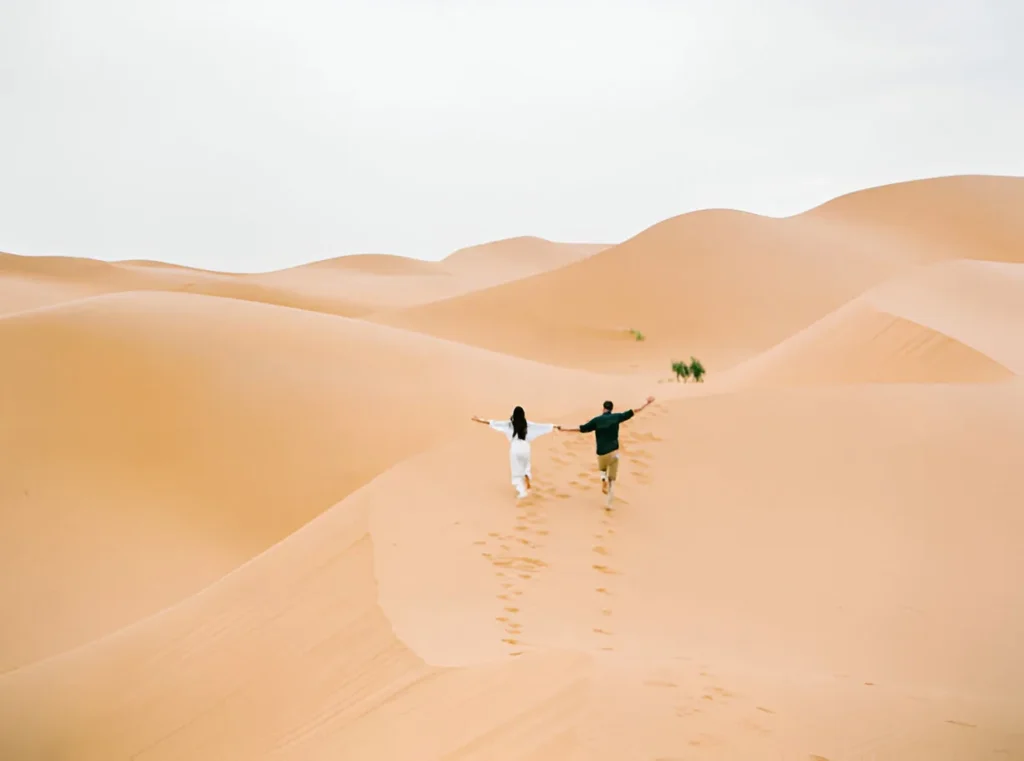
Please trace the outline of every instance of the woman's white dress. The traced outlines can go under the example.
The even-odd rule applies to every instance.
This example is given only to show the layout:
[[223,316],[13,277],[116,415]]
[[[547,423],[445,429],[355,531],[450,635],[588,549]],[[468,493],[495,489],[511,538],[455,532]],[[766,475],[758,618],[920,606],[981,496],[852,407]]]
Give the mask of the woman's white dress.
[[531,441],[554,430],[554,424],[544,424],[527,421],[527,432],[525,440],[513,436],[513,429],[511,421],[507,420],[488,420],[490,427],[503,433],[510,442],[510,461],[511,481],[517,490],[518,496],[523,497],[527,494],[524,477],[532,477],[531,468]]

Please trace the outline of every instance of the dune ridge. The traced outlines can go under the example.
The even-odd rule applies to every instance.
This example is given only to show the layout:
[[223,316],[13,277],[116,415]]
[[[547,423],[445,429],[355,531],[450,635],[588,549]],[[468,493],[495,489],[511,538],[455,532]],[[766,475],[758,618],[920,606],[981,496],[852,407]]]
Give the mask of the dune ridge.
[[[464,249],[435,264],[367,254],[252,275],[227,275],[149,262],[0,257],[0,606],[0,757],[16,759],[530,759],[534,761],[649,759],[1024,759],[1024,665],[1018,657],[1024,622],[1020,457],[1024,427],[1024,178],[952,177],[861,190],[784,220],[721,209],[681,215],[608,248],[520,238]],[[659,400],[623,426],[615,509],[604,511],[592,436],[556,431],[533,444],[533,493],[517,502],[509,483],[507,441],[468,416],[504,417],[519,403],[533,420],[579,425],[611,398],[621,411],[650,393]],[[668,363],[695,354],[705,362],[706,383],[676,383]]]

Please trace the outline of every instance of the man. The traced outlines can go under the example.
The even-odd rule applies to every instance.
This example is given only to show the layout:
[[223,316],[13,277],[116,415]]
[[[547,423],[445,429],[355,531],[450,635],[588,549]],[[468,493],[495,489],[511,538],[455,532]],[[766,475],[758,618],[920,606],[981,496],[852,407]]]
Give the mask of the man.
[[620,423],[627,421],[654,401],[654,396],[649,396],[643,404],[635,409],[629,409],[621,413],[614,413],[612,401],[604,401],[603,412],[589,421],[577,427],[570,428],[555,426],[559,430],[584,433],[595,432],[597,459],[602,481],[602,492],[607,495],[607,505],[612,504],[614,483],[617,477],[619,459],[618,454],[619,445],[618,434]]

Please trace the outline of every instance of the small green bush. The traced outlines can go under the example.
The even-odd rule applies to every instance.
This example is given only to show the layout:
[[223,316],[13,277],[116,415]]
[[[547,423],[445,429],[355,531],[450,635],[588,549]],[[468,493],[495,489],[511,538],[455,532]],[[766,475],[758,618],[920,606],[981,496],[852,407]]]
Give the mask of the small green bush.
[[636,341],[644,341],[645,337],[643,333],[638,330],[634,329],[629,329],[629,332],[634,336]]
[[678,382],[681,380],[687,381],[691,374],[691,368],[687,363],[680,361],[672,361],[672,370],[675,374]]
[[691,360],[689,368],[690,373],[696,382],[702,382],[706,371],[701,362],[695,358],[691,356]]

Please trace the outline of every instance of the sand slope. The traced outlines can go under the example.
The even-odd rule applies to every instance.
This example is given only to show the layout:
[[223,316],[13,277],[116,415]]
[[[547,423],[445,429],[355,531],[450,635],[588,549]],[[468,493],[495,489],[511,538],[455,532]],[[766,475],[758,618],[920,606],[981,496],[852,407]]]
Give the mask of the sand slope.
[[[0,603],[7,612],[0,636],[0,669],[18,665],[108,632],[199,588],[283,537],[392,464],[462,428],[472,413],[504,418],[518,402],[535,415],[549,414],[587,390],[600,400],[613,383],[388,328],[297,310],[189,294],[126,292],[0,319],[0,350],[6,371],[0,376],[0,514],[5,530],[0,533]],[[47,615],[38,616],[39,590],[46,590]]]
[[919,268],[905,276],[878,286],[775,347],[734,369],[725,380],[729,383],[750,386],[833,383],[848,384],[890,382],[980,382],[1005,380],[1024,373],[1024,272],[1024,264],[957,260]]
[[[622,371],[666,368],[667,358],[700,357],[709,368],[724,369],[769,347],[819,319],[872,286],[922,264],[951,257],[1024,261],[1024,225],[1015,205],[1024,192],[1024,179],[967,177],[913,183],[899,191],[932,215],[944,215],[942,247],[926,225],[894,227],[892,189],[870,189],[801,216],[781,220],[722,210],[691,213],[667,220],[612,248],[561,269],[432,304],[371,316],[378,321],[552,363]],[[627,330],[640,330],[647,339],[639,345]],[[951,205],[965,211],[959,216],[947,213]]]
[[[366,513],[341,506],[217,585],[168,612],[85,649],[0,678],[0,749],[6,758],[146,759],[257,758],[439,758],[460,750],[459,758],[529,758],[531,750],[560,745],[566,711],[578,704],[579,656],[548,656],[510,666],[493,665],[472,672],[445,671],[427,666],[395,638],[375,602],[371,543],[365,529]],[[457,720],[467,707],[486,701],[489,717],[486,726]],[[39,709],[43,700],[64,717],[57,732]],[[530,722],[530,732],[521,731],[524,717]]]
[[[484,430],[397,467],[249,565],[176,609],[88,647],[0,678],[3,748],[18,757],[313,758],[368,754],[391,758],[658,758],[698,751],[717,758],[786,757],[966,758],[1001,748],[1018,754],[1022,670],[1013,656],[1024,633],[1024,593],[1014,581],[1024,570],[1015,538],[1024,527],[1017,507],[1024,496],[1011,447],[1024,433],[1022,385],[993,387],[880,387],[814,393],[715,395],[677,401],[636,420],[625,440],[624,504],[611,516],[596,508],[589,442],[569,434],[544,458],[537,496],[515,510],[496,484],[498,447]],[[427,474],[438,484],[408,508],[412,485]],[[376,576],[382,608],[374,604]]]

